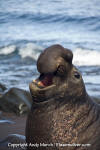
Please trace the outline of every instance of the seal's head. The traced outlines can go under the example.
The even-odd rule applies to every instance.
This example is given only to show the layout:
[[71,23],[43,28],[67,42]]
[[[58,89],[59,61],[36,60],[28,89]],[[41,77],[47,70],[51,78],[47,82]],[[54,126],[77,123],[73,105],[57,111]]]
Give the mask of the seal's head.
[[73,66],[72,62],[73,56],[72,52],[68,49],[66,49],[60,45],[54,45],[44,50],[40,55],[37,62],[37,68],[40,74],[40,76],[30,84],[30,91],[34,101],[37,102],[42,102],[51,100],[52,98],[60,100],[59,99],[63,98],[63,99],[67,97],[67,101],[68,99],[69,101],[70,97],[76,97],[77,95],[77,99],[83,95],[85,90],[84,84],[80,72]]

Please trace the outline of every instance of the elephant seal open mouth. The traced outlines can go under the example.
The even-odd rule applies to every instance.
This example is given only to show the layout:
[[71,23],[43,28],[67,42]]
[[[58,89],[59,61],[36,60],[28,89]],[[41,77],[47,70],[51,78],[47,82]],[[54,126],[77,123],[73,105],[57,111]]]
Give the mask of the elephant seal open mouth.
[[[30,91],[32,96],[33,102],[31,109],[28,115],[26,126],[26,141],[29,145],[27,150],[83,150],[81,149],[88,150],[100,150],[100,106],[93,102],[91,98],[87,94],[83,80],[81,74],[78,70],[72,63],[73,56],[72,52],[68,49],[66,49],[60,45],[53,45],[42,52],[39,57],[37,63],[37,68],[40,74],[40,76],[30,84]],[[32,146],[31,147],[30,143],[38,143],[38,147]],[[68,144],[80,144],[80,146],[68,146]],[[43,147],[43,143],[48,145]],[[60,146],[64,144],[66,146]],[[82,143],[83,145],[85,147],[82,147]],[[40,145],[42,142],[42,146]]]

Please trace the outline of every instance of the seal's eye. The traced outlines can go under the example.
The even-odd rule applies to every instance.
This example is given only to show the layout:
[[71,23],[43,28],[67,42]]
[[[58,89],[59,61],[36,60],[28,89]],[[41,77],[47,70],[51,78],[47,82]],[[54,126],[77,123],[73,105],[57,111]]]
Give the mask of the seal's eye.
[[80,74],[77,72],[75,72],[74,75],[78,80],[80,78]]

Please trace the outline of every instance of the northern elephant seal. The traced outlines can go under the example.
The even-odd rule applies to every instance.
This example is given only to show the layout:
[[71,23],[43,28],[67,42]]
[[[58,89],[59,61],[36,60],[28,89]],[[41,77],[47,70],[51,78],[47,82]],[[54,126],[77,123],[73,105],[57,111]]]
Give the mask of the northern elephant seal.
[[77,68],[72,64],[72,60],[73,56],[72,52],[68,49],[66,49],[60,45],[53,45],[42,52],[39,57],[37,63],[37,68],[40,74],[39,78],[34,81],[30,84],[30,91],[33,99],[33,103],[30,111],[28,115],[26,126],[26,141],[29,145],[28,150],[86,150],[100,150],[100,106],[93,102],[91,98],[87,94],[83,80],[81,75]]

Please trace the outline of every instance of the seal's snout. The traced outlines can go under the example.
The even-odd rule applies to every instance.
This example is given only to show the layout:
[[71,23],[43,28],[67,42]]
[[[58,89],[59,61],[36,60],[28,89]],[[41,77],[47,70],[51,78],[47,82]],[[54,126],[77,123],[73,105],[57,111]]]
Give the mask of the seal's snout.
[[66,62],[67,63],[70,65],[72,65],[73,53],[70,51],[72,50],[66,49],[60,45],[54,45],[52,46],[51,46],[45,49],[40,55],[37,62],[37,70],[41,73],[47,74],[48,73],[52,73],[56,71],[59,63],[60,66],[61,65],[65,66]]

